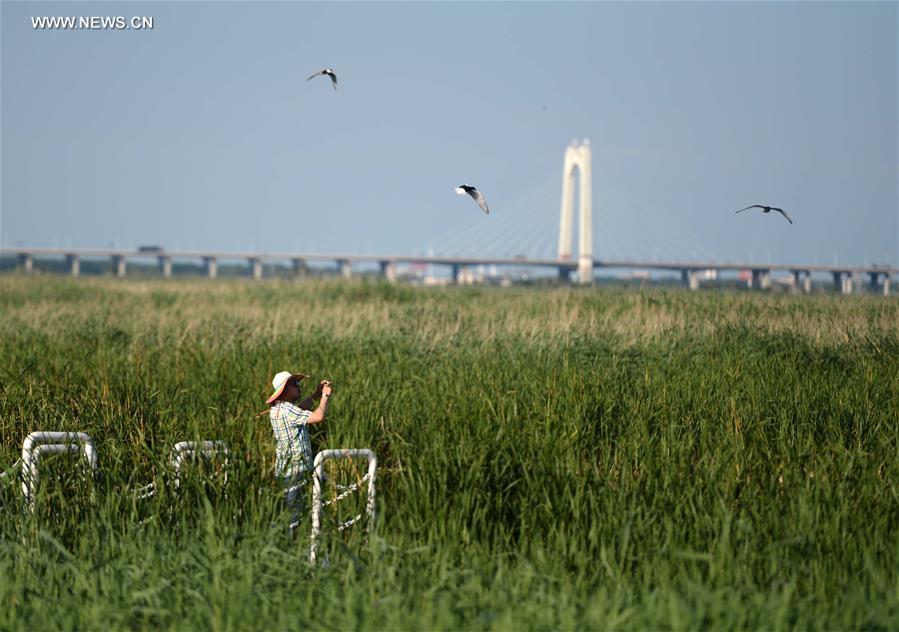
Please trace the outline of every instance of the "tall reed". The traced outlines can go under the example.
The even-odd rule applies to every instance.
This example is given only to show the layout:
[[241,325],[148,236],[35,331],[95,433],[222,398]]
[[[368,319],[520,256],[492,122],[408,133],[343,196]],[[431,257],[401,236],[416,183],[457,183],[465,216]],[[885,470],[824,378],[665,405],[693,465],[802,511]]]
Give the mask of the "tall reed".
[[[48,458],[34,517],[22,513],[17,488],[1,481],[0,628],[197,627],[220,629],[381,628],[555,629],[560,628],[896,628],[899,615],[899,300],[881,297],[802,296],[661,290],[417,288],[364,281],[272,282],[24,278],[0,276],[0,467],[14,463],[26,434],[35,429],[88,431],[99,445],[102,477],[92,484],[74,476],[67,457]],[[271,473],[274,446],[263,406],[274,372],[296,370],[336,383],[326,440],[330,446],[371,447],[379,454],[378,525],[371,539],[357,529],[326,540],[329,566],[308,566],[308,522],[292,537]],[[173,488],[168,457],[174,442],[210,438],[227,440],[232,453],[227,487],[190,469],[180,489]],[[140,501],[132,491],[154,480],[158,495]]]

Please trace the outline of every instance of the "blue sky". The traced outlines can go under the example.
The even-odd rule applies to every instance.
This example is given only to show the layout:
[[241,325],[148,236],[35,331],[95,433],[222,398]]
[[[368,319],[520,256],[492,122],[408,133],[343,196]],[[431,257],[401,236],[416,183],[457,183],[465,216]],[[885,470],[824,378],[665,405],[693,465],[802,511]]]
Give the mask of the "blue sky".
[[[2,161],[0,243],[5,245],[137,248],[141,243],[195,249],[402,254],[415,253],[556,256],[563,151],[572,138],[589,138],[593,149],[594,244],[596,258],[663,259],[681,258],[815,263],[899,263],[898,5],[894,3],[303,3],[283,2],[2,3]],[[32,16],[152,16],[153,30],[40,30],[31,27]],[[494,212],[488,216],[451,190],[463,181],[480,187]],[[754,202],[782,206],[795,218],[791,227],[780,216],[732,212]],[[326,79],[303,80],[325,65],[337,70],[341,87],[334,93]]]

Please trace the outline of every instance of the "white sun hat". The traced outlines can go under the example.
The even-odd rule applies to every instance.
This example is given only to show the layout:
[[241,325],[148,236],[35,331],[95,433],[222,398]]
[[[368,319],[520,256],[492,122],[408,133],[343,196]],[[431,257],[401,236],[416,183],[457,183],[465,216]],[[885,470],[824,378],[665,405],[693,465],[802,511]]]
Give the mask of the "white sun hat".
[[297,373],[292,373],[288,371],[281,371],[275,375],[272,381],[272,385],[275,390],[271,397],[265,403],[271,404],[281,395],[289,380],[295,378],[299,381],[310,376]]

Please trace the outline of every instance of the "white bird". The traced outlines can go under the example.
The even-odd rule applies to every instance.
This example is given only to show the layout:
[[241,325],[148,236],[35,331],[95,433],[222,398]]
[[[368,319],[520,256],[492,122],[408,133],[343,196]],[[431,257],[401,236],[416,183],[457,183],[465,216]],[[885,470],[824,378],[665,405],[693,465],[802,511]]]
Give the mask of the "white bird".
[[307,77],[306,82],[318,76],[327,75],[331,80],[334,90],[337,90],[337,78],[336,74],[331,68],[325,68]]
[[457,194],[462,195],[468,194],[470,196],[476,201],[479,206],[485,213],[489,214],[490,211],[485,198],[475,187],[463,183],[454,189]]
[[778,212],[784,216],[790,224],[794,224],[792,220],[782,208],[766,206],[757,204],[755,204],[735,212],[735,214],[753,208],[757,208],[761,209],[763,213],[768,213],[773,210]]

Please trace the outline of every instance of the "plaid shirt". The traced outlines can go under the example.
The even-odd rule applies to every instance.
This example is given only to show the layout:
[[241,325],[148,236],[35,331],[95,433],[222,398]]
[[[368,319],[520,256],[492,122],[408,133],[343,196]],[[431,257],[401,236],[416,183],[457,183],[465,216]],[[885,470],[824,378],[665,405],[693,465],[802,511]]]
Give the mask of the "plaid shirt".
[[283,401],[276,401],[270,410],[270,419],[275,439],[277,443],[275,471],[276,475],[283,478],[299,477],[312,470],[313,464],[312,449],[307,424],[311,411],[305,410],[291,403]]

